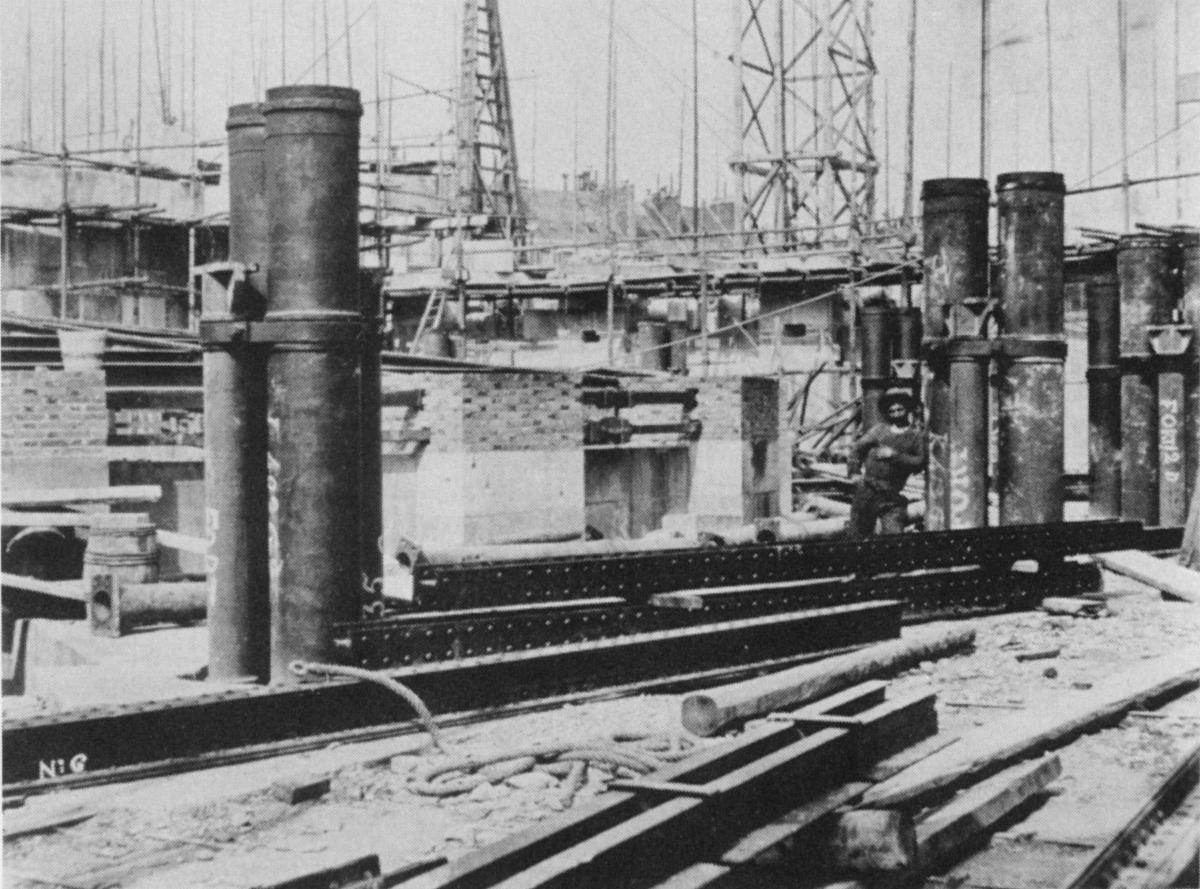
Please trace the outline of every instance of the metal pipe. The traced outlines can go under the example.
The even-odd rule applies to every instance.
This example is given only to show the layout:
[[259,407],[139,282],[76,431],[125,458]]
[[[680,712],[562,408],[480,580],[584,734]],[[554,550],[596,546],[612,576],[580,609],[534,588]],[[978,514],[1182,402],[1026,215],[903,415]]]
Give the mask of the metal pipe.
[[920,309],[908,304],[895,309],[894,316],[894,334],[892,364],[893,385],[904,385],[910,389],[915,401],[921,401],[921,381],[920,364],[922,333],[922,314]]
[[950,395],[949,366],[945,356],[933,356],[926,362],[925,385],[925,400],[927,411],[926,427],[928,456],[925,478],[925,493],[926,503],[925,526],[927,530],[948,530]]
[[1063,423],[1064,397],[1062,360],[1021,359],[1008,362],[1000,389],[997,479],[999,492],[1001,525],[1062,522],[1063,516]]
[[999,175],[997,181],[999,263],[998,286],[1000,325],[1006,351],[1000,388],[997,476],[1001,525],[1059,522],[1063,519],[1064,406],[1063,213],[1065,185],[1061,174],[1050,172],[1018,172]]
[[1180,370],[1160,371],[1157,377],[1158,468],[1160,476],[1159,493],[1159,525],[1181,528],[1186,522],[1188,501],[1185,497],[1185,443],[1184,439],[1185,389],[1184,375]]
[[[977,335],[980,315],[987,300],[989,285],[988,230],[988,183],[982,179],[953,178],[926,180],[922,186],[922,218],[924,269],[924,338],[928,347],[944,345],[948,337]],[[926,475],[926,527],[931,530],[949,529],[950,470],[952,409],[950,367],[945,355],[940,353],[927,362],[925,396],[928,411],[929,459]],[[974,442],[978,435],[971,433],[967,439]]]
[[425,547],[413,541],[402,540],[398,551],[394,555],[401,567],[411,569],[426,565],[450,566],[537,559],[563,558],[676,550],[698,550],[704,546],[700,541],[692,538],[663,536],[634,539],[577,540],[501,544],[484,544],[469,546]]
[[1171,283],[1168,243],[1162,238],[1144,235],[1123,235],[1118,243],[1117,264],[1120,292],[1120,330],[1122,446],[1122,517],[1157,525],[1159,489],[1158,462],[1157,383],[1152,365],[1147,326],[1167,323],[1170,319]]
[[986,527],[988,523],[987,480],[989,427],[988,418],[989,359],[987,355],[952,353],[949,360],[949,405],[947,527],[951,529]]
[[[245,344],[222,343],[206,349],[203,358],[205,416],[210,417],[204,435],[205,453],[206,538],[210,541],[207,557],[209,652],[208,677],[213,681],[265,680],[269,677],[270,623],[267,517],[267,383],[265,350]],[[232,262],[255,263],[265,270],[269,249],[264,170],[265,123],[259,103],[231,106],[228,117],[230,206],[229,257]],[[203,320],[210,323],[249,318],[259,313],[266,293],[266,271],[250,273],[246,286],[253,298],[235,300],[232,305],[203,301]]]
[[265,108],[267,193],[270,221],[269,301],[265,327],[274,330],[268,365],[272,520],[279,544],[272,558],[272,682],[299,682],[287,666],[293,661],[333,661],[332,624],[359,617],[360,585],[362,308],[358,290],[358,149],[361,106],[356,90],[322,85],[296,85],[269,89]]
[[1120,371],[1118,366],[1120,333],[1119,318],[1119,289],[1115,277],[1106,277],[1087,282],[1088,400],[1089,425],[1090,517],[1097,519],[1114,519],[1120,517],[1121,495],[1121,401]]
[[893,361],[919,361],[922,335],[922,313],[919,308],[908,306],[895,309],[895,337],[893,353]]
[[881,421],[883,416],[880,407],[880,400],[890,381],[893,344],[894,313],[891,304],[884,298],[864,304],[860,309],[861,329],[860,349],[862,397],[862,430],[868,430]]
[[1001,329],[1004,336],[1041,337],[1062,337],[1064,328],[1063,253],[1063,197],[1065,190],[1062,174],[1050,172],[1020,172],[999,175],[997,182],[997,192],[1000,260],[998,269],[1001,309]]
[[1191,232],[1181,236],[1180,254],[1181,304],[1184,321],[1192,326],[1191,352],[1185,365],[1185,428],[1184,435],[1186,500],[1190,503],[1200,467],[1200,232]]
[[361,417],[360,524],[361,560],[361,585],[363,596],[369,603],[378,602],[382,596],[383,559],[382,430],[382,375],[381,358],[382,336],[382,288],[385,269],[363,270],[359,284],[365,333],[362,341],[360,413]]
[[988,211],[989,190],[986,181],[977,179],[927,179],[922,186],[922,219],[925,304],[924,308],[925,338],[976,335],[979,314],[988,295]]

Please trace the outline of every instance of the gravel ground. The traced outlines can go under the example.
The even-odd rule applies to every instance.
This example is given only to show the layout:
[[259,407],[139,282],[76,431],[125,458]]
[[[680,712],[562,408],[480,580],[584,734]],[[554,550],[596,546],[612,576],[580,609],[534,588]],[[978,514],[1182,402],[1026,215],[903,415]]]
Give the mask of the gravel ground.
[[[442,757],[411,738],[390,748],[382,746],[353,748],[141,784],[137,786],[55,794],[29,801],[30,808],[72,805],[81,801],[99,808],[97,816],[77,826],[5,842],[4,886],[96,885],[240,887],[272,882],[375,851],[386,871],[433,855],[457,856],[554,815],[565,808],[561,775],[538,770],[480,785],[468,793],[441,799],[412,794],[409,779]],[[1138,584],[1109,577],[1106,587],[1109,615],[1091,620],[1027,612],[975,620],[978,641],[973,652],[925,664],[894,678],[892,695],[925,688],[936,691],[942,733],[957,734],[1008,715],[1042,692],[1072,694],[1109,675],[1195,643],[1200,636],[1200,608],[1163,601]],[[1033,837],[1086,845],[1122,824],[1200,733],[1200,704],[1194,694],[1168,708],[1166,718],[1129,717],[1120,726],[1089,735],[1061,751],[1064,772],[1058,794],[1021,824],[1009,827],[997,842],[1020,843]],[[649,696],[571,707],[448,731],[449,754],[480,757],[530,746],[611,742],[615,735],[649,738],[620,745],[634,751],[716,743],[720,740],[682,739],[678,696]],[[335,769],[331,790],[319,800],[290,806],[276,798],[269,784],[282,778],[321,774]],[[582,802],[602,792],[613,771],[591,768],[574,801]],[[1017,654],[1058,648],[1053,658],[1021,661]]]

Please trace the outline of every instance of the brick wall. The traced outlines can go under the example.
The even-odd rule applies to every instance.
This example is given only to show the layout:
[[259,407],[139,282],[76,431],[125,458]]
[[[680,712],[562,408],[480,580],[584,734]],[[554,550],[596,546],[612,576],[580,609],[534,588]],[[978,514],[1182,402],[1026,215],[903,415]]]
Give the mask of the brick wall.
[[462,403],[463,415],[464,451],[470,453],[490,451],[551,451],[575,449],[582,445],[583,409],[579,398],[578,381],[567,374],[551,373],[472,373],[463,375]]
[[4,370],[2,377],[2,405],[3,409],[2,452],[5,457],[69,457],[101,455],[106,443],[109,419],[105,399],[105,380],[103,371],[67,371],[56,369],[39,368],[31,370]]
[[418,411],[388,406],[383,409],[384,430],[428,429],[431,435],[427,450],[437,453],[475,453],[491,451],[526,451],[567,450],[581,447],[584,414],[575,377],[557,373],[425,373],[384,375],[384,391],[422,389],[422,408]]

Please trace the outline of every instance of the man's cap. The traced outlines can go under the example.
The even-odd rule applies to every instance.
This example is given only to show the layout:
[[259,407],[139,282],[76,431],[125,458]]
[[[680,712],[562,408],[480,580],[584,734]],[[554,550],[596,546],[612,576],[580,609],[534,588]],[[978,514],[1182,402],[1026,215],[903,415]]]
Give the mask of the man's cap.
[[885,391],[880,400],[880,409],[886,412],[895,404],[899,404],[909,411],[913,410],[915,406],[915,401],[912,394],[909,390],[901,388],[892,388]]

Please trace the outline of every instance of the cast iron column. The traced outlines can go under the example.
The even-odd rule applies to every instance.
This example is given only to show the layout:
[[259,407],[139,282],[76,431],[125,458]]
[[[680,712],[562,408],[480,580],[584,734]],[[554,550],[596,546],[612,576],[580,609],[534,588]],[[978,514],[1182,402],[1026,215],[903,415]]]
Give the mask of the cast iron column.
[[270,660],[270,610],[267,525],[267,399],[266,356],[262,348],[229,335],[237,324],[261,317],[267,291],[268,221],[265,196],[264,151],[265,124],[261,104],[232,105],[227,121],[230,189],[229,258],[232,263],[255,264],[260,269],[222,294],[222,305],[204,301],[202,323],[204,391],[206,528],[210,546],[206,564],[209,593],[207,619],[209,644],[208,679],[222,682],[268,679]]
[[[961,387],[981,375],[986,380],[987,353],[976,359],[985,365],[982,371],[961,366],[956,377],[960,387],[957,397],[952,396],[952,376],[948,350],[953,340],[978,337],[979,319],[987,303],[989,284],[988,234],[988,184],[982,179],[927,179],[922,186],[925,351],[927,356],[926,401],[928,408],[929,461],[926,473],[926,529],[939,531],[953,527],[952,514],[960,521],[976,521],[979,503],[983,503],[982,524],[986,524],[986,445],[980,462],[978,456],[963,449],[978,447],[980,430],[958,426],[983,422],[982,440],[986,443],[986,390],[976,401],[982,405],[982,413],[956,412],[955,405],[965,406],[970,397]],[[961,459],[951,467],[956,452]],[[957,508],[952,508],[951,499],[957,500]]]
[[1186,502],[1190,503],[1200,461],[1200,233],[1194,232],[1181,236],[1180,253],[1181,300],[1184,322],[1192,326],[1190,351],[1185,367],[1186,407],[1185,416],[1185,482]]
[[861,429],[865,432],[881,421],[880,399],[891,381],[891,363],[893,344],[893,326],[894,310],[885,296],[864,302],[860,311],[861,324],[860,357],[862,397]]
[[361,586],[365,603],[373,613],[382,609],[383,560],[382,431],[382,379],[381,352],[383,339],[382,292],[385,269],[363,270],[360,281],[360,292],[365,330],[362,343],[361,416],[361,466],[360,470],[361,510],[360,540],[361,544]]
[[271,518],[278,535],[272,562],[272,682],[298,682],[287,667],[292,660],[331,661],[333,623],[359,618],[361,553],[360,535],[361,375],[363,328],[358,276],[358,148],[361,107],[356,90],[322,85],[274,87],[267,92],[266,125],[267,194],[270,217],[270,292],[263,337],[270,340],[269,389]]
[[1115,276],[1106,276],[1087,282],[1088,395],[1090,491],[1089,496],[1091,517],[1097,519],[1115,519],[1120,517],[1121,495],[1121,422],[1119,352],[1120,334],[1119,311],[1119,291]]
[[1155,374],[1146,326],[1165,324],[1169,319],[1170,270],[1167,245],[1162,239],[1144,235],[1126,235],[1120,238],[1117,261],[1120,290],[1120,330],[1122,446],[1121,475],[1121,518],[1157,524],[1159,516],[1157,398]]
[[1002,340],[999,345],[1003,376],[1000,393],[997,477],[1002,525],[1060,522],[1063,518],[1064,412],[1064,367],[1063,212],[1065,189],[1062,174],[1050,172],[1016,172],[997,177],[1000,312]]

